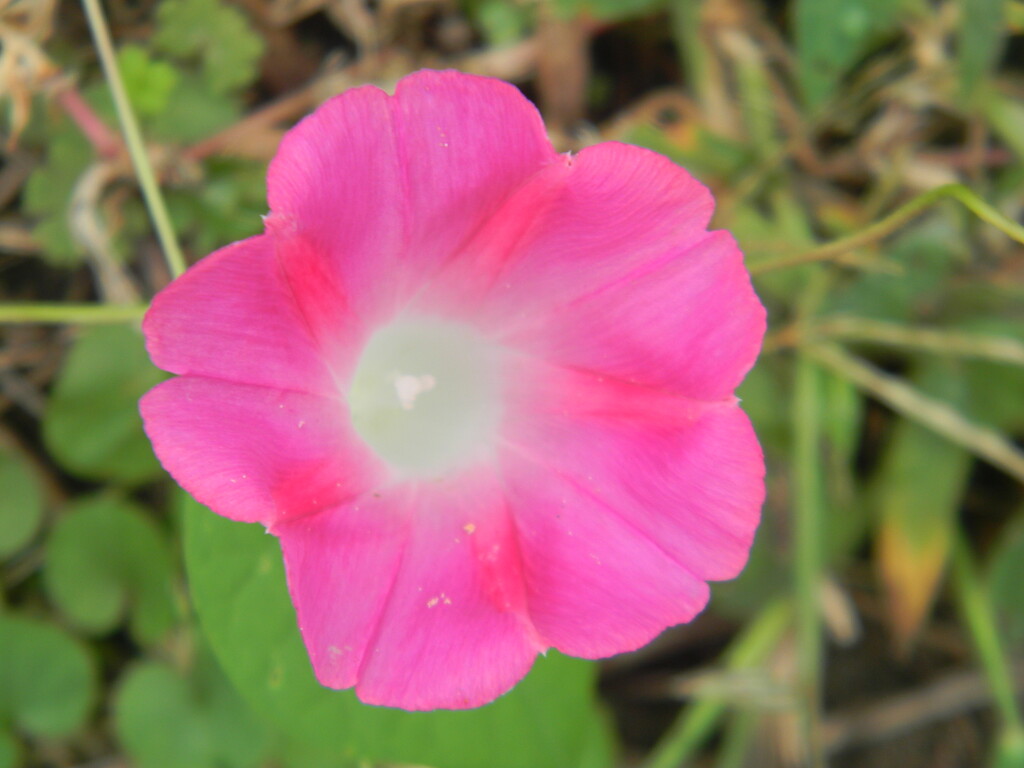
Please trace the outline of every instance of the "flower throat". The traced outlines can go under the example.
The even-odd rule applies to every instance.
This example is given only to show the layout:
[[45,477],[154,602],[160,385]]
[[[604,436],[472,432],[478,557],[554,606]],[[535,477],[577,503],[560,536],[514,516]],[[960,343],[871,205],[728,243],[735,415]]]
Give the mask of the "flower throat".
[[485,458],[489,454],[499,413],[494,349],[477,334],[461,324],[426,318],[402,318],[379,330],[369,339],[356,368],[348,395],[354,429],[400,477],[434,477]]

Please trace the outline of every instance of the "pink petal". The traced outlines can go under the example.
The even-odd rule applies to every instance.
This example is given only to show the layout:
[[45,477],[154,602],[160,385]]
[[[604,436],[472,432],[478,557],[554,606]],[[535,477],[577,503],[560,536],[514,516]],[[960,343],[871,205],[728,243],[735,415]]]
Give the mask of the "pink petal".
[[733,579],[745,565],[764,499],[764,458],[748,419],[732,399],[719,403],[696,402],[589,373],[519,363],[520,383],[503,426],[504,439],[514,452],[525,453],[605,505],[700,580]]
[[272,213],[268,225],[294,229],[325,254],[359,315],[371,320],[384,320],[473,232],[482,225],[513,190],[555,157],[537,111],[515,88],[500,81],[448,72],[421,72],[402,79],[394,98],[371,86],[350,90],[330,100],[286,135],[268,173],[268,195]]
[[149,353],[157,366],[175,374],[196,375],[301,392],[329,394],[336,390],[333,379],[309,333],[291,292],[278,267],[273,241],[264,235],[235,243],[205,258],[155,297],[143,323]]
[[528,670],[537,652],[545,647],[526,617],[518,549],[498,482],[482,472],[445,481],[417,483],[415,494],[415,516],[402,561],[357,684],[357,693],[364,702],[419,710],[439,708],[458,709],[482,705],[510,689]]
[[542,322],[515,332],[507,341],[550,361],[597,371],[606,375],[680,393],[686,397],[712,401],[728,397],[741,382],[759,353],[766,325],[765,310],[754,293],[738,247],[727,232],[715,232],[687,247],[570,303],[543,318]]
[[666,158],[641,148],[608,142],[586,148],[575,157],[564,156],[524,184],[472,239],[420,301],[421,306],[446,313],[456,304],[483,326],[503,329],[541,320],[570,300],[614,282],[637,269],[702,239],[714,204],[706,188]]
[[615,510],[577,479],[556,472],[539,460],[510,448],[505,460],[507,498],[515,519],[521,548],[530,616],[539,633],[559,651],[586,658],[599,658],[635,649],[646,643],[668,626],[688,621],[706,605],[708,586],[665,552],[657,543],[636,529],[628,518],[632,510]]
[[405,486],[386,494],[369,494],[344,506],[276,524],[271,531],[280,538],[285,561],[289,589],[297,612],[299,625],[316,675],[321,684],[336,689],[350,688],[356,684],[369,644],[373,637],[395,580],[411,529],[414,512],[411,488]]
[[353,433],[343,403],[335,399],[211,379],[183,376],[164,382],[145,395],[140,404],[145,428],[159,459],[175,480],[198,500],[226,518],[269,525],[281,519],[299,517],[358,496],[385,478],[385,469]]

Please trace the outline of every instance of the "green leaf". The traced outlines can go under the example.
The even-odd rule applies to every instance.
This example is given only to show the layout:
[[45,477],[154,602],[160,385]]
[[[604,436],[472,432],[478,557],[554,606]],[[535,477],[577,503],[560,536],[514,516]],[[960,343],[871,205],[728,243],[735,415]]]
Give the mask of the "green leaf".
[[265,166],[257,163],[233,160],[214,160],[208,163],[206,179],[197,190],[181,191],[168,198],[172,216],[179,232],[187,232],[195,250],[201,253],[211,251],[225,243],[247,238],[262,231],[262,215],[266,210],[265,181]]
[[995,92],[990,92],[985,102],[985,116],[996,134],[1014,153],[1018,161],[1024,160],[1024,134],[1019,127],[1024,124],[1024,105],[1017,99]]
[[45,585],[50,598],[73,625],[90,634],[102,634],[114,630],[128,614],[132,635],[143,644],[159,639],[173,624],[175,617],[172,589],[173,568],[169,549],[161,532],[139,507],[109,495],[105,495],[76,503],[55,525],[48,541],[44,573]]
[[258,526],[235,523],[215,515],[188,497],[184,499],[186,560],[193,599],[207,637],[228,674],[252,706],[298,744],[339,761],[408,762],[454,768],[570,768],[588,760],[587,766],[607,765],[610,751],[601,734],[606,733],[593,701],[594,665],[550,652],[514,690],[491,705],[474,710],[412,713],[360,704],[351,691],[333,691],[317,685],[296,626],[294,612],[288,597],[278,543]]
[[0,768],[15,768],[18,764],[21,751],[17,742],[12,734],[0,728]]
[[[969,412],[974,419],[1010,433],[1024,432],[1024,399],[1021,395],[1024,390],[1024,367],[998,362],[979,360],[967,360],[965,366],[970,397]],[[999,311],[991,302],[988,306],[990,315],[960,322],[959,328],[964,331],[1012,339],[1024,344],[1024,321],[998,317]]]
[[74,343],[56,380],[43,421],[43,435],[47,448],[64,469],[83,478],[129,484],[138,484],[159,475],[160,468],[144,434],[138,410],[138,398],[165,377],[149,362],[139,329],[127,326],[99,326],[85,330]]
[[814,112],[824,106],[835,93],[840,82],[854,64],[896,29],[909,4],[903,0],[796,0],[791,4],[797,56],[797,77],[807,107]]
[[969,106],[985,97],[987,90],[985,86],[1001,55],[1007,29],[1004,22],[1005,0],[960,0],[959,7],[958,41],[959,87],[961,100]]
[[884,256],[904,269],[902,274],[862,273],[834,291],[828,309],[837,314],[847,314],[901,322],[915,320],[933,313],[948,299],[949,280],[958,262],[966,253],[958,221],[944,213],[932,215],[884,246]]
[[198,141],[235,122],[241,117],[242,111],[240,100],[236,97],[216,92],[203,75],[185,72],[180,74],[178,85],[169,98],[170,108],[156,119],[150,121],[149,131],[155,138],[184,143]]
[[827,472],[829,479],[826,491],[830,511],[825,524],[826,555],[829,564],[850,557],[862,542],[868,529],[867,517],[858,502],[855,468],[856,453],[859,446],[864,414],[864,399],[857,388],[847,380],[829,372],[822,372],[824,410],[828,417],[822,426],[828,452]]
[[486,0],[474,8],[474,18],[482,29],[486,42],[492,47],[500,47],[513,44],[524,37],[530,20],[528,9],[522,5],[504,0]]
[[175,68],[168,63],[152,59],[146,50],[136,45],[125,45],[119,51],[117,57],[118,63],[131,104],[141,118],[161,115],[168,110],[171,95],[178,83],[179,77]]
[[201,653],[189,676],[184,677],[168,664],[161,662],[142,662],[131,668],[121,681],[114,703],[115,730],[122,744],[140,768],[245,768],[262,764],[269,744],[265,728],[255,719],[237,693],[207,653]]
[[1024,582],[1024,509],[1021,509],[1000,536],[988,568],[988,589],[993,607],[998,613],[1010,644],[1016,646],[1024,641],[1024,591],[1021,587]]
[[217,0],[163,0],[157,12],[157,29],[154,41],[157,48],[182,60],[197,58],[201,60],[205,78],[215,93],[224,94],[240,89],[252,83],[258,73],[257,65],[263,52],[263,41],[253,30],[242,12]]
[[77,642],[63,632],[48,624],[8,613],[0,613],[0,722],[9,721],[17,729],[38,737],[58,737],[70,734],[83,724],[91,706],[95,681],[91,659]]
[[73,238],[68,225],[70,200],[75,185],[93,158],[92,149],[80,132],[67,120],[48,138],[46,159],[33,171],[24,188],[23,211],[37,220],[32,231],[43,247],[42,256],[47,262],[57,266],[73,266],[81,262],[84,253]]
[[649,15],[667,6],[667,0],[554,0],[553,7],[562,17],[568,17],[580,14],[586,14],[602,20],[621,20]]
[[0,489],[4,489],[0,495],[0,560],[16,552],[29,542],[38,529],[43,514],[43,498],[41,489],[33,467],[28,461],[13,451],[0,449]]
[[[876,480],[875,493],[879,516],[877,563],[886,588],[890,620],[897,642],[905,648],[909,645],[928,613],[950,556],[956,524],[956,516],[965,490],[972,457],[966,450],[946,440],[938,438],[930,430],[907,420],[901,420],[893,430],[893,437],[883,456]],[[965,385],[961,369],[945,361],[929,357],[918,369],[912,380],[921,389],[956,406],[964,401]]]

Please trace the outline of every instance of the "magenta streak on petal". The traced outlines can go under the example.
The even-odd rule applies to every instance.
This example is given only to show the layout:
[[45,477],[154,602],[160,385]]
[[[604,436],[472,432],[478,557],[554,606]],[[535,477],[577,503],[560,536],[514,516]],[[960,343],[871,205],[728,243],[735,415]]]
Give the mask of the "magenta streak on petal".
[[230,245],[207,257],[157,295],[143,322],[148,351],[157,366],[175,374],[186,374],[307,393],[329,395],[335,392],[330,373],[305,330],[301,315],[293,310],[275,265],[273,241],[264,235]]
[[353,435],[346,419],[344,405],[335,399],[198,377],[183,376],[166,381],[149,392],[140,403],[144,425],[162,464],[196,499],[228,518],[271,526],[281,520],[300,517],[354,498],[382,481],[386,470]]

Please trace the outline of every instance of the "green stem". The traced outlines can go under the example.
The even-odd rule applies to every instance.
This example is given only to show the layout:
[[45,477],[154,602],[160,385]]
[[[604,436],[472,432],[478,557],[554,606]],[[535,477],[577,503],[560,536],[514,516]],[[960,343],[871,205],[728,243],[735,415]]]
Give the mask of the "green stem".
[[805,347],[805,353],[870,395],[902,415],[962,446],[1006,473],[1024,482],[1024,452],[1003,435],[987,426],[972,422],[948,404],[932,397],[907,384],[902,380],[850,355],[837,346],[821,344]]
[[[797,358],[792,408],[794,436],[793,460],[794,564],[793,572],[796,613],[797,678],[803,713],[804,742],[808,752],[808,766],[822,768],[825,762],[821,725],[822,716],[824,649],[820,594],[823,578],[824,498],[822,448],[823,425],[822,370],[809,356],[801,352]],[[827,293],[830,282],[828,273],[820,272],[812,275],[799,303],[797,323],[802,327],[810,326]]]
[[841,339],[853,342],[896,347],[912,350],[980,359],[1024,367],[1024,343],[1012,337],[965,333],[954,330],[905,325],[863,317],[834,315],[823,320],[814,327],[814,336],[820,338]]
[[836,259],[857,248],[871,244],[893,233],[937,202],[947,199],[957,200],[979,218],[997,228],[1016,241],[1024,243],[1024,227],[1006,217],[964,185],[950,183],[919,195],[886,217],[849,236],[817,247],[805,252],[752,264],[748,270],[755,275],[780,269]]
[[0,303],[0,323],[69,324],[95,325],[139,322],[148,308],[144,305],[73,304],[66,303]]
[[99,0],[83,0],[84,8],[95,43],[114,101],[125,139],[143,195],[169,268],[174,278],[179,276],[187,269],[187,264],[177,242],[166,207],[143,141],[142,136],[119,71],[109,31]]
[[[684,708],[679,717],[660,741],[646,764],[644,768],[678,768],[684,765],[708,738],[727,709],[727,703],[721,699],[709,697],[697,700]],[[729,670],[746,669],[761,663],[776,647],[790,624],[792,612],[788,603],[780,600],[769,604],[731,645],[725,656],[725,667]]]
[[794,586],[797,609],[797,624],[798,681],[804,708],[804,735],[812,767],[824,765],[820,723],[821,717],[823,649],[819,594],[822,564],[822,502],[823,498],[821,448],[822,421],[821,416],[821,370],[805,355],[801,355],[796,362],[796,377],[794,393],[794,515],[795,541]]
[[1004,738],[1017,743],[1024,741],[1024,725],[1013,682],[1015,678],[998,634],[992,608],[977,574],[975,565],[967,544],[961,534],[954,543],[952,564],[954,581],[962,615],[971,635],[978,656],[988,681],[1004,730]]

